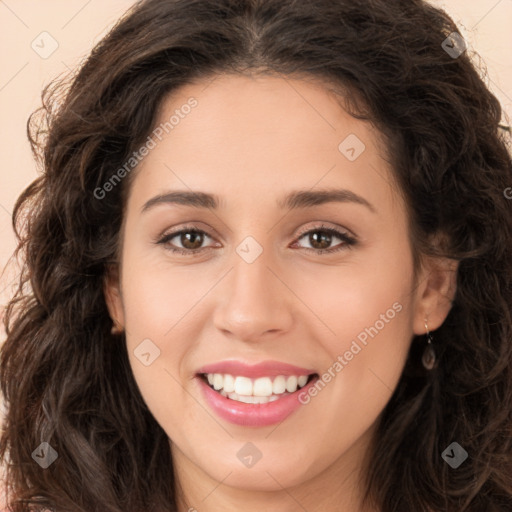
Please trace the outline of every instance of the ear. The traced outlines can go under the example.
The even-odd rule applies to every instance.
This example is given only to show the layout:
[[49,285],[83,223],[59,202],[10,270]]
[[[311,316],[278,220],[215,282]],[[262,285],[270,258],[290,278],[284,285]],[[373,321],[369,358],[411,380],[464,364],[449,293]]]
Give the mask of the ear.
[[427,320],[429,331],[433,331],[440,327],[445,320],[452,306],[456,291],[457,279],[458,261],[446,258],[432,257],[423,257],[422,269],[418,277],[418,285],[415,296],[415,306],[413,326],[413,332],[417,335],[425,334],[425,320]]
[[106,303],[110,316],[115,326],[119,328],[124,328],[125,324],[125,320],[122,297],[120,283],[119,268],[117,264],[112,264],[107,267],[103,282],[103,290]]

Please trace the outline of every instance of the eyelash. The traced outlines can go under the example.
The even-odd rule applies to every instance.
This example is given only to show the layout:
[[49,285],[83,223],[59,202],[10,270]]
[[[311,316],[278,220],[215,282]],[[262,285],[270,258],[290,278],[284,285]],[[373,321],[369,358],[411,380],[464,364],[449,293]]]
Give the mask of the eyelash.
[[[356,238],[344,232],[321,225],[300,233],[296,241],[298,241],[306,235],[313,232],[325,232],[338,238],[344,242],[334,248],[324,249],[318,249],[303,247],[302,248],[309,252],[313,252],[317,254],[329,253],[329,254],[348,249],[357,244]],[[156,243],[159,244],[164,245],[177,236],[186,233],[194,233],[203,234],[210,238],[214,238],[204,231],[199,229],[195,226],[191,225],[192,226],[186,226],[181,230],[163,235]],[[207,247],[195,249],[184,249],[172,247],[169,246],[165,248],[175,254],[179,254],[189,256],[193,256],[205,249],[212,249]]]

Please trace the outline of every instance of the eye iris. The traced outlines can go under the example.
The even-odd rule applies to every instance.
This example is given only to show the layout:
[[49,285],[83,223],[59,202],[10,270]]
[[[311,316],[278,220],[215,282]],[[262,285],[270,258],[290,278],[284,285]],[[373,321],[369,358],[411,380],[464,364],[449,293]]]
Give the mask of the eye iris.
[[[323,231],[315,231],[310,234],[309,237],[310,244],[316,249],[324,249],[328,248],[331,242],[332,236],[330,233]],[[319,243],[319,239],[321,239],[320,244],[323,246],[319,247],[315,245]],[[317,235],[320,233],[320,236]]]
[[[182,246],[188,249],[196,249],[201,247],[203,240],[203,234],[195,231],[190,231],[181,234],[180,238],[180,242]],[[192,243],[190,246],[190,241]]]

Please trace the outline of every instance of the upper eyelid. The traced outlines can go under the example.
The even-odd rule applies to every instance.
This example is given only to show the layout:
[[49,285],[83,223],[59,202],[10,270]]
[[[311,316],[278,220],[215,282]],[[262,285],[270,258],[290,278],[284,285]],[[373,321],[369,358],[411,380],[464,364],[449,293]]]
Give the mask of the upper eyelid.
[[352,231],[344,227],[336,226],[324,225],[322,221],[322,225],[309,227],[303,230],[299,230],[299,232],[295,237],[301,237],[305,234],[309,233],[311,231],[320,231],[324,230],[329,231],[336,231],[341,233],[339,234],[345,234],[350,237],[356,239],[357,237]]
[[[330,230],[336,230],[344,232],[354,237],[357,237],[352,231],[347,228],[335,225],[329,225],[330,223],[326,221],[320,221],[322,225],[310,226],[301,230],[294,236],[299,236],[312,230],[319,230],[323,229]],[[214,228],[208,228],[204,229],[198,225],[192,224],[182,226],[174,231],[165,231],[159,236],[161,237],[169,235],[173,235],[178,234],[184,231],[194,231],[203,232],[212,238],[212,235],[207,231]]]
[[[344,234],[352,239],[357,240],[358,237],[350,230],[346,228],[338,226],[325,225],[325,221],[321,221],[321,225],[313,226],[302,229],[294,236],[294,241],[297,241],[307,234],[312,231],[323,231],[321,230],[339,232],[340,235]],[[207,230],[193,224],[189,225],[186,225],[174,231],[168,232],[169,233],[164,232],[158,239],[159,240],[166,238],[172,239],[184,232],[189,232],[193,231],[201,233],[216,241],[216,237],[211,235]]]

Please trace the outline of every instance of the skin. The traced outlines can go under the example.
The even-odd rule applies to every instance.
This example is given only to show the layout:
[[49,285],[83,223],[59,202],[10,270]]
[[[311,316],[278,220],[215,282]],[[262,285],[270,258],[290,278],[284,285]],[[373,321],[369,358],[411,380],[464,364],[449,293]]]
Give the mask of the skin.
[[[180,497],[179,511],[257,511],[336,510],[363,512],[360,501],[365,457],[378,420],[400,378],[413,335],[425,333],[425,318],[431,332],[440,326],[448,314],[455,289],[454,262],[425,260],[415,281],[407,213],[394,179],[380,134],[371,125],[348,115],[322,84],[288,77],[221,75],[211,81],[186,85],[162,103],[156,127],[193,96],[199,103],[145,156],[132,181],[121,235],[123,243],[119,273],[111,274],[104,292],[112,319],[126,331],[126,340],[134,377],[150,410],[169,437]],[[203,399],[195,375],[202,365],[233,358],[251,364],[266,360],[278,360],[324,373],[349,347],[358,334],[374,324],[397,302],[403,307],[317,395],[277,426],[253,428],[230,424],[216,416]],[[292,190],[317,190],[331,188],[345,188],[364,198],[376,210],[354,202],[333,202],[290,211],[278,207],[276,201]],[[161,203],[141,214],[141,207],[154,196],[173,190],[203,191],[220,196],[219,210]],[[191,223],[209,235],[185,247],[204,247],[197,256],[173,254],[155,239]],[[314,252],[319,246],[305,233],[323,225],[356,235],[358,243],[331,254]],[[147,337],[160,349],[160,356],[149,366],[142,365],[133,350]],[[255,239],[264,252],[250,265],[235,250],[248,235]],[[365,143],[365,150],[352,162],[337,147],[351,133]],[[235,454],[250,440],[263,455],[252,468],[245,467]],[[184,248],[187,241],[178,235],[166,244]],[[326,248],[339,247],[342,241],[334,236]]]

